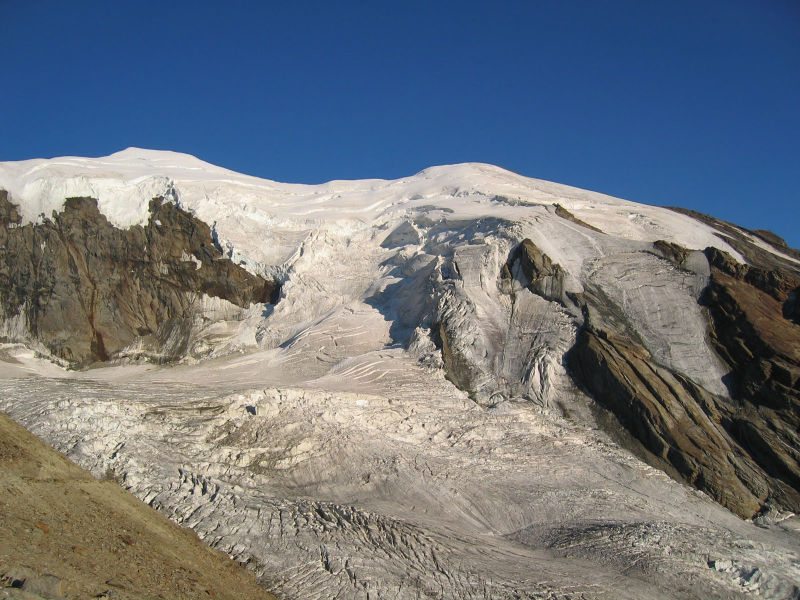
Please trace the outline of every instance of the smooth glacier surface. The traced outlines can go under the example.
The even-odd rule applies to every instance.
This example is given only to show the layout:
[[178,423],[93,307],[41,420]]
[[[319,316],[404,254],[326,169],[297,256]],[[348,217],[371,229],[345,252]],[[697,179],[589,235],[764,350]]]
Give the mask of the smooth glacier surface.
[[[483,163],[434,167],[402,180],[336,181],[316,186],[277,183],[237,174],[177,153],[130,149],[102,159],[64,158],[0,164],[0,183],[30,222],[59,209],[66,195],[92,195],[111,222],[123,228],[146,222],[149,198],[164,195],[211,225],[227,255],[255,273],[278,276],[283,283],[280,302],[212,323],[218,351],[180,365],[118,364],[81,372],[64,371],[17,344],[0,350],[0,409],[98,476],[110,476],[212,545],[253,566],[266,587],[284,598],[796,598],[800,592],[800,525],[794,515],[772,515],[755,523],[743,521],[702,494],[675,481],[623,450],[598,428],[592,400],[575,387],[564,368],[563,354],[574,344],[579,318],[565,307],[519,287],[513,304],[498,278],[512,248],[527,237],[564,268],[569,292],[599,285],[637,327],[646,348],[659,361],[714,392],[724,393],[723,370],[704,337],[705,325],[696,300],[704,284],[704,273],[686,274],[652,252],[651,242],[662,239],[698,250],[712,244],[742,259],[705,225],[678,213],[521,176]],[[470,396],[446,379],[433,332],[446,321],[470,367],[476,393]],[[594,231],[555,214],[556,204],[606,233]]]

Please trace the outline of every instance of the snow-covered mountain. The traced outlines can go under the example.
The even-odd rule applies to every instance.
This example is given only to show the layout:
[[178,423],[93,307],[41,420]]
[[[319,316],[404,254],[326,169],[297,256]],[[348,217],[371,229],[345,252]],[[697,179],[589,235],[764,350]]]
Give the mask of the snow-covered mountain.
[[0,164],[0,308],[2,315],[1,409],[97,475],[113,472],[132,492],[238,559],[250,561],[266,587],[287,598],[797,598],[800,592],[800,392],[800,255],[772,234],[748,230],[689,211],[648,206],[522,176],[483,163],[434,167],[400,180],[335,181],[316,186],[278,183],[244,176],[178,153],[131,149],[100,159],[67,157]]

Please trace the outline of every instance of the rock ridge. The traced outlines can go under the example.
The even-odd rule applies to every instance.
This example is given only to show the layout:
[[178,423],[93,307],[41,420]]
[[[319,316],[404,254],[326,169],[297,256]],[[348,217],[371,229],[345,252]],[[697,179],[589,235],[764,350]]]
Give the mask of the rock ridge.
[[166,362],[184,356],[197,305],[204,295],[219,298],[243,308],[255,303],[276,302],[280,285],[250,273],[224,257],[215,245],[209,226],[160,196],[151,200],[149,223],[124,230],[115,227],[99,212],[95,198],[67,198],[63,210],[36,224],[21,224],[21,215],[4,190],[0,190],[0,313],[4,322],[2,337],[9,341],[30,341],[67,366],[79,368],[120,356],[125,348],[137,340],[143,341],[141,353],[156,356]]
[[[622,425],[652,454],[646,457],[652,464],[702,490],[741,517],[751,517],[770,507],[793,511],[800,511],[800,439],[798,435],[800,359],[800,328],[785,316],[798,283],[794,275],[779,268],[769,270],[742,264],[715,247],[704,250],[711,270],[710,281],[698,300],[706,309],[711,345],[731,370],[725,379],[731,396],[715,394],[655,360],[630,330],[613,328],[614,321],[600,316],[609,310],[608,300],[600,293],[583,295],[585,324],[566,359],[573,377],[597,401],[611,411]],[[659,240],[653,247],[675,265],[686,269],[689,251],[675,244]]]

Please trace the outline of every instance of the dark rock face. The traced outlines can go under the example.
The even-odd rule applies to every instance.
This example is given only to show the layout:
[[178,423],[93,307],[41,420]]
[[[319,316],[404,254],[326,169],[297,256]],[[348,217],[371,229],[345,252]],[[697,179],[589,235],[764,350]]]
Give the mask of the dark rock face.
[[796,270],[797,265],[755,244],[748,238],[748,234],[753,235],[771,244],[783,253],[800,260],[800,250],[789,248],[785,243],[783,239],[771,232],[763,230],[751,231],[733,224],[693,210],[676,207],[667,207],[668,209],[688,216],[712,227],[717,231],[716,235],[727,243],[743,256],[749,265],[766,270],[770,270],[778,268],[790,271]]
[[560,217],[599,233],[604,233],[602,230],[574,216],[574,215],[559,204],[555,204],[555,214]]
[[[598,290],[590,290],[578,299],[583,305],[585,323],[572,350],[567,355],[567,364],[575,380],[601,404],[613,412],[620,423],[646,448],[648,461],[704,491],[742,517],[751,517],[768,505],[798,512],[800,506],[800,326],[788,320],[795,315],[798,277],[782,268],[766,269],[737,263],[732,257],[712,247],[705,251],[711,270],[710,282],[699,301],[709,310],[709,337],[717,353],[731,367],[727,380],[731,397],[717,396],[653,360],[631,330],[624,327],[624,314],[617,314]],[[653,249],[678,267],[685,267],[689,251],[669,242],[656,242]],[[768,257],[751,250],[763,265]]]
[[449,321],[444,321],[437,324],[434,330],[434,341],[441,350],[443,365],[447,378],[458,388],[468,392],[473,399],[475,391],[479,386],[479,382],[468,358],[461,352],[459,347],[453,345],[451,340],[455,337],[456,333],[448,330]]
[[778,248],[791,250],[783,238],[771,231],[760,229],[752,230],[750,232]]
[[689,257],[690,251],[680,245],[663,240],[657,240],[653,245],[654,250],[661,256],[680,268],[685,267],[688,256]]
[[[675,367],[658,360],[648,349],[637,320],[603,286],[602,280],[584,279],[582,294],[565,292],[566,272],[528,238],[512,249],[498,279],[499,290],[510,295],[517,315],[516,299],[522,287],[547,300],[559,303],[580,327],[575,343],[564,358],[571,377],[606,410],[597,419],[617,440],[652,465],[701,490],[738,515],[749,518],[768,507],[800,512],[800,327],[796,322],[800,273],[785,268],[790,262],[779,256],[772,268],[741,264],[717,249],[691,250],[663,240],[653,243],[651,252],[682,270],[685,277],[698,282],[694,290],[708,320],[707,340],[729,371],[725,379],[728,395],[710,391]],[[474,345],[455,342],[465,337],[458,319],[442,320],[435,331],[448,378],[478,401],[475,390],[487,389],[487,370],[475,366],[481,362],[469,353]],[[738,243],[765,266],[772,254],[742,236]],[[519,340],[506,340],[504,353]]]
[[704,491],[735,513],[748,517],[759,511],[770,490],[768,479],[743,449],[728,434],[722,424],[723,416],[718,405],[718,399],[682,376],[656,364],[644,348],[625,336],[588,327],[581,331],[575,346],[568,355],[568,363],[572,373],[597,401],[614,413],[620,423],[653,455],[649,461],[655,466],[677,474],[688,483]]
[[16,332],[38,341],[53,355],[75,368],[112,358],[138,337],[149,343],[167,360],[179,357],[184,352],[193,317],[192,306],[202,294],[222,298],[244,308],[254,302],[275,301],[280,288],[276,283],[253,275],[223,257],[215,246],[209,227],[173,204],[158,198],[151,200],[149,224],[123,230],[113,227],[98,210],[96,200],[88,198],[67,198],[63,211],[39,224],[21,225],[20,215],[5,191],[0,191],[0,314],[4,321],[18,319]]
[[712,325],[710,336],[716,350],[731,368],[727,381],[732,397],[739,402],[729,410],[725,426],[759,464],[778,484],[775,492],[783,505],[796,511],[800,508],[800,325],[791,321],[797,315],[784,309],[800,283],[796,275],[779,269],[769,271],[736,263],[731,257],[716,249],[710,248],[705,250],[712,268],[711,282],[700,300],[708,309]]
[[563,286],[565,273],[559,264],[553,263],[549,256],[541,251],[530,239],[525,239],[513,250],[501,273],[501,286],[509,293],[512,289],[511,280],[516,279],[533,292],[547,299],[564,303],[564,291]]
[[784,302],[783,311],[784,317],[792,321],[796,324],[800,324],[800,287],[798,287],[789,294],[785,303]]

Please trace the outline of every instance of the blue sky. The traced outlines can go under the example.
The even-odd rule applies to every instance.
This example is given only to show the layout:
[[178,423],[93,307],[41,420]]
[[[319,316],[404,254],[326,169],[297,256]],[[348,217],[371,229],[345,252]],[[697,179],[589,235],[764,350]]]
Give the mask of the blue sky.
[[101,156],[131,146],[182,151],[235,170],[277,180],[313,183],[334,179],[407,176],[431,165],[471,161],[490,162],[524,174],[651,204],[687,206],[753,228],[770,228],[800,248],[800,3],[795,0],[635,0],[582,0],[511,2],[111,2],[0,0],[0,161],[63,155]]

